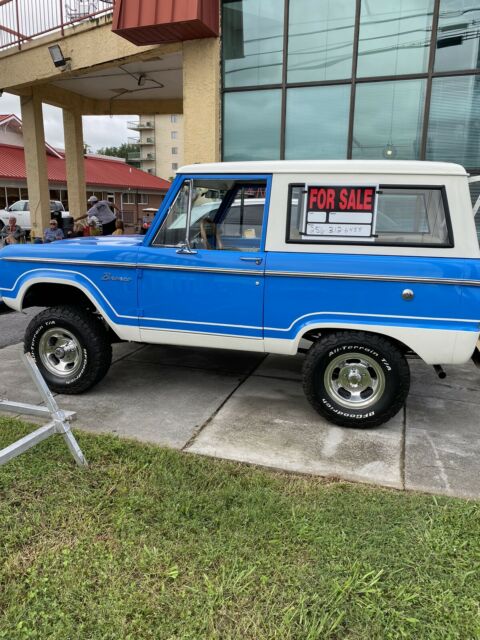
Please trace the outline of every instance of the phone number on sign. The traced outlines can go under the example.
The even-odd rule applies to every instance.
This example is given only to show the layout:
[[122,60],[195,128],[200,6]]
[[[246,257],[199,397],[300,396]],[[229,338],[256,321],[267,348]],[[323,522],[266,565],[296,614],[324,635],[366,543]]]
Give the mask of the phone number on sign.
[[372,232],[372,226],[367,224],[364,225],[360,224],[320,224],[308,223],[306,231],[307,235],[320,236],[332,236],[355,237],[370,237]]

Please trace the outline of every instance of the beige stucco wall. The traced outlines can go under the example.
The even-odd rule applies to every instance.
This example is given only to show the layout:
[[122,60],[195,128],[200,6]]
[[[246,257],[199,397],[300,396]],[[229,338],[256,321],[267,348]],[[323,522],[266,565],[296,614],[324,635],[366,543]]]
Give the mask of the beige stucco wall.
[[183,49],[183,86],[184,144],[185,164],[204,162],[214,162],[220,160],[220,115],[221,111],[220,74],[220,38],[209,38],[184,42]]

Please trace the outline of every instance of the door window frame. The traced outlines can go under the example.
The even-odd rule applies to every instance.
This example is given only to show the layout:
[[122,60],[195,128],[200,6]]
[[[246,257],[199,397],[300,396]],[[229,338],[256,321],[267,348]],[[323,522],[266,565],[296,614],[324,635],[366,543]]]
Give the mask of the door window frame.
[[[179,193],[186,181],[205,180],[232,180],[247,183],[250,181],[257,181],[264,180],[266,184],[266,189],[264,211],[262,227],[262,235],[259,252],[265,252],[272,184],[272,174],[250,174],[246,173],[242,174],[206,174],[181,174],[177,175],[170,188],[162,204],[156,217],[144,239],[143,245],[148,246],[154,249],[169,249],[175,253],[178,247],[163,247],[153,245],[153,242],[160,228],[168,214]],[[199,249],[199,251],[216,251],[220,253],[225,253],[229,250],[221,249]]]

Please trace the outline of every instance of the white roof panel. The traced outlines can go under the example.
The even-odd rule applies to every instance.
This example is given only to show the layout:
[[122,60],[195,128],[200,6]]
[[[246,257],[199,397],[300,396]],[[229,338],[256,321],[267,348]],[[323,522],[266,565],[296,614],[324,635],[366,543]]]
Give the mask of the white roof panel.
[[180,168],[177,173],[199,174],[220,173],[229,174],[233,173],[264,174],[310,174],[314,173],[337,174],[373,174],[458,175],[467,175],[464,167],[458,164],[439,162],[414,161],[378,160],[300,160],[298,161],[266,161],[244,162],[231,162],[187,165]]

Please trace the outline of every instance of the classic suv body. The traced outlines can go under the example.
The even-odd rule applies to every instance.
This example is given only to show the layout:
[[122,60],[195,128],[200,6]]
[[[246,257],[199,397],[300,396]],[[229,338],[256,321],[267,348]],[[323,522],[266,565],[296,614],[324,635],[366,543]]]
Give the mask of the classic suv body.
[[[146,236],[93,238],[53,243],[48,246],[16,246],[0,251],[0,294],[8,305],[20,311],[24,305],[61,303],[63,294],[75,290],[95,307],[118,339],[135,341],[296,354],[303,337],[313,342],[333,331],[363,332],[386,337],[406,352],[413,352],[432,365],[464,363],[473,355],[480,331],[480,255],[464,168],[457,165],[419,162],[321,161],[196,165],[182,168]],[[334,211],[333,192],[339,193],[354,199],[354,213]],[[361,212],[365,188],[375,194],[378,213]],[[322,187],[330,188],[332,199],[330,210],[326,206],[315,198]],[[350,224],[353,216],[363,224]]]

